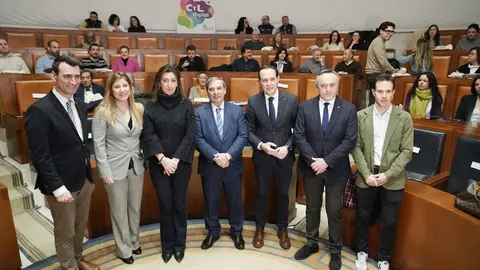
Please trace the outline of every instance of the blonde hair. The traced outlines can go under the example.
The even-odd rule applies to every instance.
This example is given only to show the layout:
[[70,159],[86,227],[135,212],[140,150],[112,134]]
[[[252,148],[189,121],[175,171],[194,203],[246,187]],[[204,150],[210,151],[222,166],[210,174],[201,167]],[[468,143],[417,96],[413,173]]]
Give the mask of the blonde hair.
[[139,127],[143,127],[143,108],[137,105],[134,100],[133,91],[133,84],[130,78],[127,73],[121,72],[117,72],[111,74],[108,79],[105,89],[105,95],[100,105],[96,108],[95,112],[96,114],[101,107],[106,111],[106,117],[113,127],[117,123],[116,114],[116,100],[112,93],[113,89],[112,88],[114,83],[121,79],[125,79],[130,87],[130,94],[128,99],[128,103],[129,107],[131,113],[138,123]]
[[417,50],[415,54],[415,63],[419,72],[424,68],[423,65],[423,60],[425,63],[425,68],[430,71],[433,69],[433,56],[429,41],[425,39],[419,39],[417,42]]

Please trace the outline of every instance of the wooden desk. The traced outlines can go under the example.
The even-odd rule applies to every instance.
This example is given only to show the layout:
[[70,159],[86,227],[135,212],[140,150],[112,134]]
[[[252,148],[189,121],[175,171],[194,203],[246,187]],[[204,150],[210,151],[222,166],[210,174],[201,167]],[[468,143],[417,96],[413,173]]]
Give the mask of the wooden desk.
[[16,234],[10,202],[8,194],[8,190],[6,186],[0,183],[0,249],[0,263],[2,269],[20,269],[21,265],[20,255],[17,241]]

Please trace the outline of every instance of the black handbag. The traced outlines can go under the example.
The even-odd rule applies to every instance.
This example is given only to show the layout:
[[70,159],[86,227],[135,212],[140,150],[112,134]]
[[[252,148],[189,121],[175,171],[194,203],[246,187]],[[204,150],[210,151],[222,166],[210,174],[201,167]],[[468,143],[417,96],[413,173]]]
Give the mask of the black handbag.
[[457,194],[456,197],[454,205],[457,208],[469,214],[478,218],[480,218],[480,200],[478,197],[480,190],[480,182],[475,182],[476,185],[474,191],[473,189],[473,194],[469,191],[464,191]]

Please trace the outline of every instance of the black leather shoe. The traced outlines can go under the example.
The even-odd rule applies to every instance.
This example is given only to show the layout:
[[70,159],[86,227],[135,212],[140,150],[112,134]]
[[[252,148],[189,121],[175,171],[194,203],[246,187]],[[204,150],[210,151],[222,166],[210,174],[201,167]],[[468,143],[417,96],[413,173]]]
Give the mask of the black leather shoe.
[[294,257],[295,257],[296,260],[302,260],[306,259],[311,255],[319,251],[318,245],[312,246],[304,245],[303,247],[296,252]]
[[134,263],[134,259],[133,256],[128,257],[130,258],[122,258],[118,257],[126,264],[132,264]]
[[172,253],[162,253],[162,258],[165,263],[168,263],[172,256]]
[[329,264],[329,269],[332,270],[340,270],[342,266],[341,255],[342,254],[331,254],[331,256]]
[[215,242],[219,239],[219,236],[212,236],[208,235],[202,243],[201,248],[202,250],[206,250],[212,247]]
[[232,236],[232,238],[234,242],[235,248],[239,250],[243,250],[245,247],[245,242],[242,236],[243,235],[238,235],[236,236]]
[[142,254],[142,250],[140,246],[138,249],[132,250],[132,253],[136,255],[138,255]]
[[175,260],[179,263],[183,260],[184,256],[184,252],[175,252],[174,254]]

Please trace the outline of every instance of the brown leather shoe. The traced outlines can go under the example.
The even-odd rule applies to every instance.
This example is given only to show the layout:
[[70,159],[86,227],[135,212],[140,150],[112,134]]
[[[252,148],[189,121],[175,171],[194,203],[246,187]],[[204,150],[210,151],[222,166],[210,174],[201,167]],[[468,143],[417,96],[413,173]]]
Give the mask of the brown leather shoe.
[[264,245],[264,239],[265,235],[264,228],[257,228],[252,243],[255,248],[262,248]]
[[287,229],[281,229],[283,230],[278,230],[277,235],[279,239],[279,243],[282,248],[286,250],[290,249],[291,245],[290,239],[289,238]]
[[82,270],[100,270],[102,269],[98,266],[90,262],[83,260],[80,262],[79,269]]

